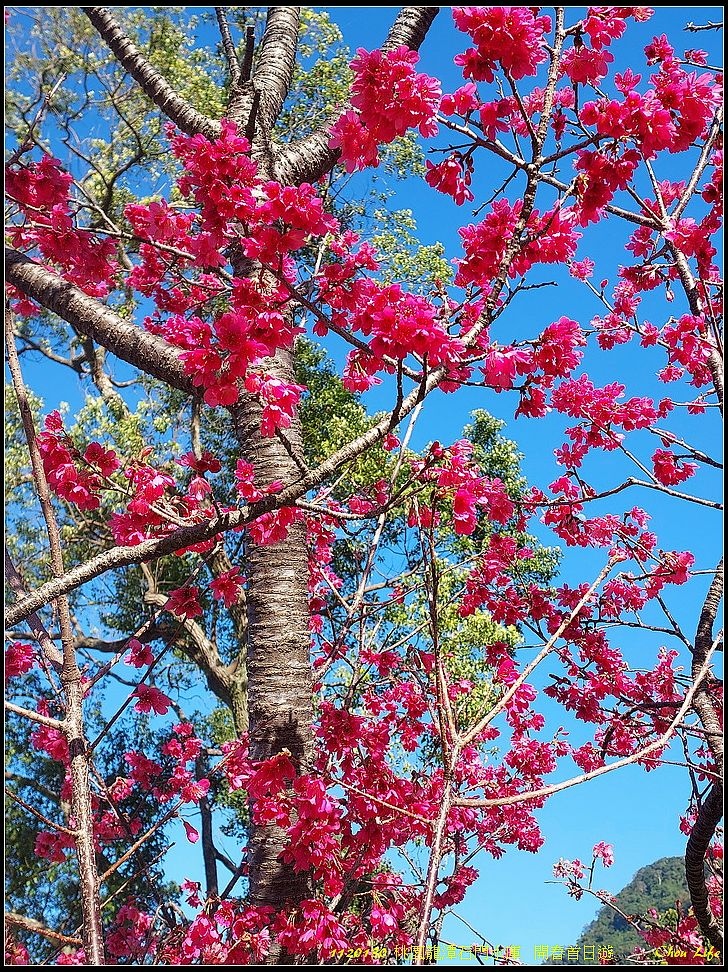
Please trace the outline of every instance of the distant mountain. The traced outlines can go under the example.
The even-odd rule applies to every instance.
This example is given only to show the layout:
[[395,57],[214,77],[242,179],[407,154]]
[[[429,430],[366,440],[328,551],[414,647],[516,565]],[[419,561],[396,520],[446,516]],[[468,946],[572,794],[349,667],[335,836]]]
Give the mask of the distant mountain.
[[[689,900],[689,894],[685,880],[684,863],[682,857],[666,857],[640,869],[629,884],[618,893],[616,900],[619,907],[626,915],[642,915],[654,908],[661,912],[675,908],[677,900],[684,906]],[[586,965],[599,964],[590,956],[598,953],[600,947],[611,946],[617,963],[621,964],[636,946],[644,946],[644,941],[621,916],[605,905],[601,908],[594,921],[585,927],[574,948],[578,948],[578,961],[574,961],[574,951],[570,962],[565,951],[561,961],[549,959],[546,965]]]

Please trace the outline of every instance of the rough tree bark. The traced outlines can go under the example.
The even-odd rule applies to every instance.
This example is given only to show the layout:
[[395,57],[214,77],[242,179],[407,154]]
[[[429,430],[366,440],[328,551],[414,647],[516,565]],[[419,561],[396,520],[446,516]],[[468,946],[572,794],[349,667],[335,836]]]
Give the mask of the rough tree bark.
[[34,299],[72,325],[81,333],[90,337],[106,349],[146,373],[161,380],[182,391],[193,392],[191,377],[185,372],[178,350],[163,339],[131,324],[95,299],[87,295],[77,287],[52,274],[38,263],[11,248],[5,247],[5,279],[22,292]]
[[[294,523],[285,539],[266,547],[249,540],[246,553],[247,601],[247,657],[249,741],[251,758],[263,761],[287,750],[300,774],[310,770],[313,715],[309,622],[306,579],[308,572],[305,526]],[[255,114],[246,130],[262,177],[274,178],[271,132],[282,110],[293,76],[300,23],[300,7],[270,7],[252,81]],[[240,400],[230,409],[233,427],[244,457],[253,466],[256,486],[264,491],[273,482],[293,482],[306,472],[301,463],[303,434],[297,413],[283,436],[264,437],[261,433],[262,406],[258,398],[241,391]],[[251,823],[248,847],[249,896],[251,903],[282,909],[310,896],[310,879],[279,859],[287,841],[284,829]],[[295,381],[292,352],[281,350],[261,366],[270,376],[288,383]],[[261,270],[233,253],[233,267],[238,277]],[[274,946],[268,960],[275,963],[283,958]]]
[[[304,524],[293,524],[286,539],[268,547],[249,542],[246,556],[248,635],[247,675],[250,753],[254,759],[267,759],[287,749],[301,774],[310,770],[313,712],[309,643],[307,589],[308,559]],[[254,466],[256,486],[263,489],[277,480],[290,483],[302,474],[296,459],[302,455],[302,435],[299,421],[295,418],[282,441],[280,437],[265,438],[260,433],[261,407],[257,400],[247,395],[232,410],[235,431],[245,458]],[[249,843],[250,899],[256,904],[269,904],[279,907],[307,896],[308,886],[306,874],[296,874],[278,858],[285,845],[285,833],[279,827],[252,826]],[[279,352],[274,361],[267,362],[267,370],[282,380],[293,381],[293,358],[290,352]]]

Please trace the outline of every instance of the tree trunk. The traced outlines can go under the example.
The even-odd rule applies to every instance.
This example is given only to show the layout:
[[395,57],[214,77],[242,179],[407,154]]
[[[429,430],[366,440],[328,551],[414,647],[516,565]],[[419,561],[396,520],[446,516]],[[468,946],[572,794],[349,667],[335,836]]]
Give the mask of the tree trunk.
[[[307,593],[308,560],[304,524],[293,524],[286,539],[264,547],[249,541],[246,558],[248,627],[248,705],[251,758],[263,761],[287,749],[299,772],[304,773],[310,768],[313,714],[309,624]],[[299,419],[295,416],[284,437],[262,437],[260,430],[262,407],[257,399],[247,395],[232,409],[236,432],[244,455],[255,469],[255,486],[261,490],[277,480],[288,483],[301,476],[302,437]],[[286,845],[285,832],[278,827],[251,825],[248,857],[251,904],[270,905],[279,911],[289,902],[294,904],[310,893],[307,875],[294,873],[292,867],[284,864],[277,858]],[[284,381],[294,381],[292,352],[280,350],[274,358],[264,364],[265,372]]]

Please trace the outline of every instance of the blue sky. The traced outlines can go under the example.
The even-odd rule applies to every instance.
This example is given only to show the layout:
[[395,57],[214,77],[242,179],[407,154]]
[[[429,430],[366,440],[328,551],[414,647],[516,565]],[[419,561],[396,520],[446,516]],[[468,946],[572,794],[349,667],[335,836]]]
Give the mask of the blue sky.
[[[461,908],[461,914],[495,944],[521,945],[521,960],[533,963],[534,945],[570,945],[598,909],[592,898],[576,902],[551,881],[551,865],[561,856],[589,861],[592,845],[602,839],[615,845],[616,863],[610,870],[598,872],[595,885],[615,893],[644,865],[663,856],[684,853],[684,838],[676,826],[689,796],[689,782],[683,770],[669,767],[648,774],[631,768],[554,796],[539,816],[547,843],[537,856],[510,850],[500,862],[481,857],[482,875]],[[479,389],[465,389],[455,395],[433,394],[411,444],[416,448],[437,437],[447,443],[457,439],[473,408],[484,408],[507,422],[506,435],[515,440],[524,456],[523,469],[530,482],[543,486],[558,475],[552,452],[561,443],[559,418],[513,421],[515,398]],[[677,46],[707,49],[712,63],[718,63],[721,37],[713,32],[683,33],[684,24],[721,20],[722,7],[660,7],[646,24],[630,24],[626,38],[613,46],[617,63],[645,73],[642,49],[656,34],[667,33]],[[654,495],[633,495],[624,505],[642,504],[653,514],[663,547],[694,550],[703,569],[715,565],[722,542],[716,513]],[[499,323],[497,337],[504,342],[512,332],[532,336],[564,313],[586,324],[601,308],[582,286],[567,278],[552,288],[525,294]],[[419,183],[408,181],[396,189],[392,206],[413,209],[423,243],[443,242],[450,259],[461,255],[457,226],[474,219],[467,206],[457,210],[449,199]],[[622,380],[631,394],[670,394],[675,386],[660,386],[646,378],[646,361],[664,363],[661,357],[637,354],[634,345],[591,358],[588,371],[597,383]],[[442,8],[422,48],[419,69],[441,77],[445,92],[463,83],[451,59],[469,40],[454,29],[448,8]],[[399,7],[326,7],[351,49],[378,47]],[[595,279],[608,275],[613,286],[626,236],[624,226],[611,222],[586,232],[578,256],[601,256]],[[711,413],[696,421],[683,413],[668,425],[710,453],[719,451],[720,431]],[[592,579],[603,563],[599,552],[569,550],[564,562],[563,579],[570,583]],[[674,610],[692,634],[697,606],[710,578],[704,577],[684,589],[672,591]],[[622,482],[628,465],[616,456],[587,468],[597,484]],[[668,312],[684,312],[679,295],[671,309],[657,292],[645,300],[643,316],[661,326]],[[46,392],[49,409],[60,396],[75,406],[80,399],[79,386],[67,384],[54,368],[59,384]],[[169,859],[172,870],[190,877],[190,849],[180,829],[179,843]],[[655,636],[645,644],[626,638],[620,643],[639,654],[640,664],[651,665],[661,641]],[[721,480],[711,471],[688,482],[689,491],[715,497]],[[448,919],[443,937],[465,945],[473,941],[472,932]],[[493,172],[475,176],[476,204],[497,185]],[[659,178],[683,178],[679,160],[667,159]],[[373,408],[385,408],[390,390],[387,386],[369,399]],[[47,388],[48,368],[30,365],[28,372],[42,377]],[[547,703],[546,713],[558,720],[564,713]],[[235,858],[235,842],[222,841],[223,848]],[[657,444],[644,436],[639,445],[652,451]],[[553,536],[543,532],[542,540],[553,544]]]

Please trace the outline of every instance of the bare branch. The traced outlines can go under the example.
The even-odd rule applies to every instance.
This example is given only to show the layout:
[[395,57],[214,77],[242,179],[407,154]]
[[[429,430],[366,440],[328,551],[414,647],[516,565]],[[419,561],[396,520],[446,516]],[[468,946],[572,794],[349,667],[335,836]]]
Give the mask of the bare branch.
[[237,86],[241,79],[241,69],[233,41],[231,36],[230,29],[224,7],[215,7],[215,10],[224,53],[227,62],[230,75],[230,82],[232,87]]
[[60,594],[77,588],[84,583],[113,569],[157,558],[176,551],[183,547],[209,539],[217,534],[240,525],[250,517],[246,509],[223,515],[193,526],[181,528],[163,537],[150,539],[133,546],[116,547],[102,553],[67,571],[63,577],[46,583],[7,611],[6,621],[11,626],[24,619]]
[[[692,705],[705,731],[706,741],[716,762],[717,771],[721,780],[723,773],[723,739],[720,713],[716,705],[709,675],[705,671],[714,641],[713,631],[723,592],[723,562],[721,558],[705,599],[698,624],[693,652],[692,674],[695,692]],[[716,782],[712,786],[706,799],[701,802],[696,821],[687,844],[685,858],[685,872],[694,912],[704,935],[720,953],[723,948],[723,935],[717,920],[711,911],[705,877],[705,857],[722,815],[722,783]]]
[[[231,674],[222,661],[214,644],[206,635],[203,627],[193,620],[187,618],[183,623],[183,630],[186,636],[185,640],[177,644],[205,675],[210,689],[227,707],[232,708],[230,688]],[[158,608],[164,608],[170,599],[164,594],[150,590],[144,596],[144,600]]]
[[723,29],[723,22],[713,22],[711,21],[702,25],[697,25],[691,22],[688,23],[684,28],[685,31],[690,32],[698,32],[708,30],[714,30],[718,31]]
[[60,803],[60,795],[42,784],[39,780],[24,776],[9,770],[5,770],[5,779],[10,781],[21,787],[29,787],[52,802],[56,803]]
[[[39,643],[43,653],[43,657],[56,671],[60,672],[63,659],[62,655],[54,643],[49,633],[35,612],[31,612],[26,619],[34,637]],[[18,598],[26,597],[27,593],[20,575],[12,561],[9,552],[6,547],[5,552],[5,577],[10,588]]]
[[49,928],[39,921],[13,912],[5,913],[5,921],[9,924],[40,935],[55,943],[77,947],[81,947],[83,943],[80,938],[64,935]]
[[73,838],[79,837],[77,831],[72,830],[51,820],[35,808],[20,797],[13,791],[6,787],[4,792],[6,796],[16,803],[42,823],[51,829]]
[[58,720],[19,706],[11,702],[6,700],[4,704],[6,710],[12,713],[55,730],[62,732],[64,727],[63,722]]
[[19,141],[18,147],[7,160],[6,166],[12,166],[19,160],[21,156],[32,148],[34,137],[34,132],[43,119],[56,92],[67,76],[63,73],[55,83],[50,91],[44,96],[40,107],[35,116],[29,124],[27,133],[23,139]]
[[[219,893],[217,865],[218,858],[225,858],[215,847],[213,833],[213,818],[212,807],[207,795],[203,795],[199,799],[198,804],[201,820],[201,838],[206,884],[206,897],[210,900],[218,897]],[[196,779],[202,779],[205,775],[204,760],[198,758],[195,765]],[[233,873],[236,867],[230,862]]]
[[243,60],[241,68],[241,81],[246,82],[250,81],[252,70],[255,45],[255,28],[251,25],[246,26],[245,46]]
[[[695,637],[692,666],[692,676],[694,680],[698,678],[714,640],[713,629],[722,598],[724,580],[723,561],[721,558],[703,604]],[[723,739],[720,712],[715,703],[714,694],[711,694],[709,680],[705,679],[696,689],[694,707],[706,732],[706,738],[717,765],[719,774],[723,775]]]
[[83,364],[86,359],[85,355],[76,355],[72,357],[64,357],[54,352],[48,347],[46,347],[36,342],[24,334],[18,333],[18,338],[24,342],[23,346],[19,350],[19,354],[31,351],[38,352],[52,362],[69,368],[81,377],[85,374]]

